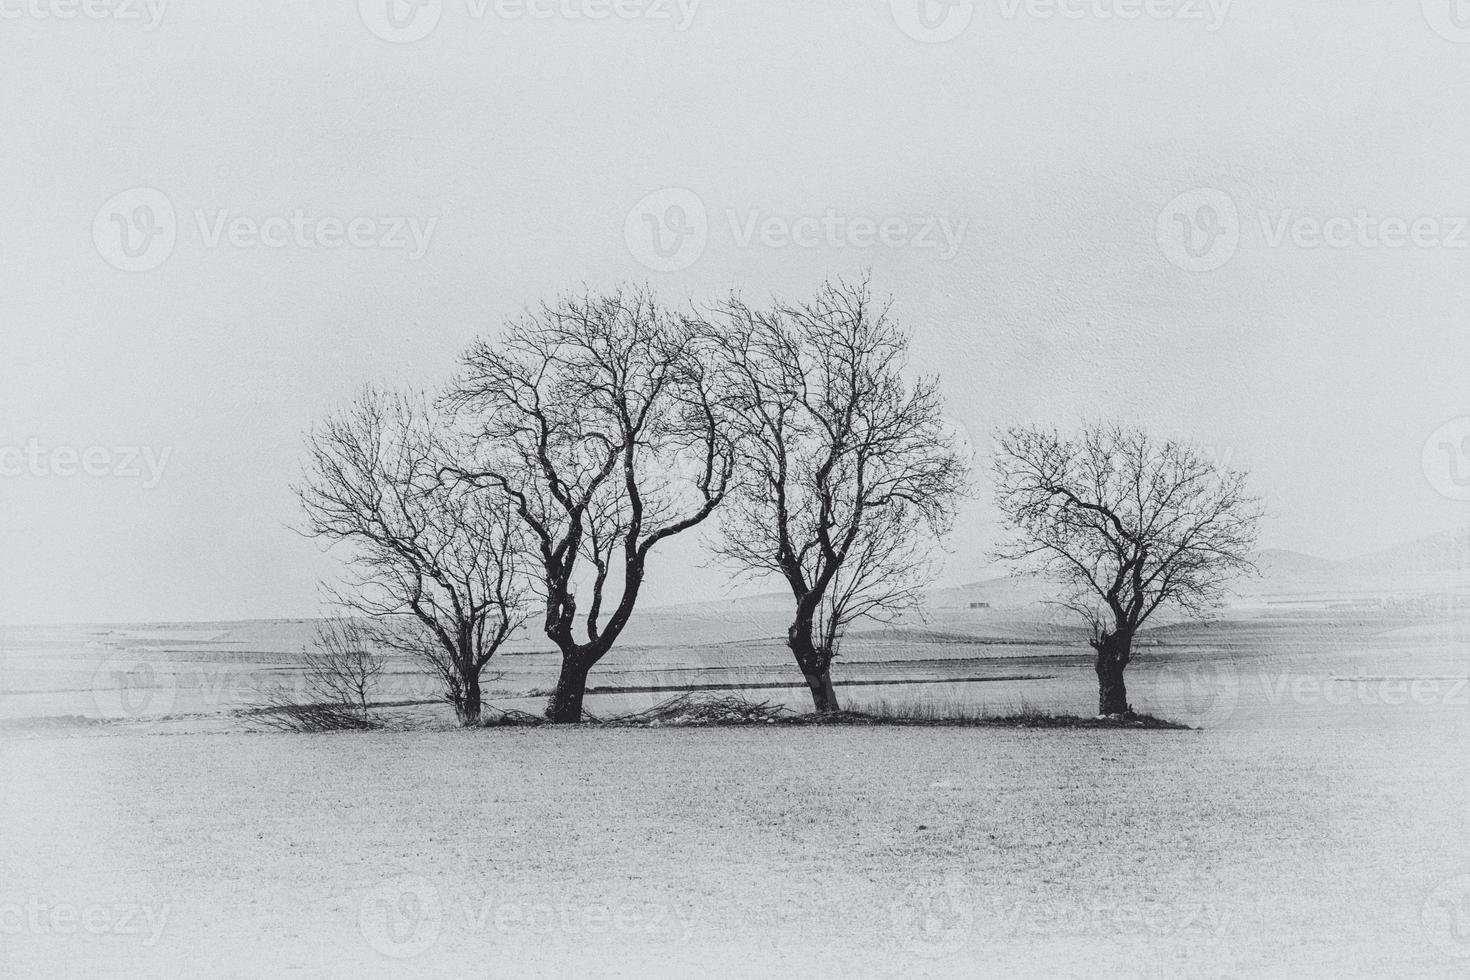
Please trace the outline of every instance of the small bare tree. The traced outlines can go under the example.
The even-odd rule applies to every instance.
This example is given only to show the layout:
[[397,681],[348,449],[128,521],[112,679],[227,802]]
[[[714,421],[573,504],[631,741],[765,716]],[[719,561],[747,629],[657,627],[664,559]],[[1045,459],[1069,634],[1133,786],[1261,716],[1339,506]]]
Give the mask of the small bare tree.
[[512,324],[498,341],[479,341],[465,356],[466,369],[449,401],[475,424],[482,452],[476,465],[452,470],[460,482],[483,488],[511,504],[540,560],[545,632],[562,654],[561,672],[546,713],[555,722],[580,722],[588,672],[613,647],[633,614],[651,552],[660,542],[703,523],[724,497],[733,462],[702,355],[707,344],[694,323],[665,311],[645,289],[623,289],[606,294],[564,298]]
[[344,617],[336,617],[324,621],[318,626],[312,643],[304,653],[306,694],[311,701],[330,705],[353,714],[365,725],[371,723],[371,704],[378,677],[384,669],[385,661],[378,638],[368,624],[361,620]]
[[1232,577],[1254,570],[1250,559],[1262,510],[1258,499],[1247,494],[1245,473],[1217,465],[1197,451],[1173,441],[1155,442],[1143,431],[1093,425],[1071,440],[1040,428],[1013,428],[1001,438],[994,464],[997,504],[1019,533],[1001,555],[1023,567],[1036,567],[1057,577],[1067,590],[1066,604],[1091,626],[1101,715],[1129,715],[1124,675],[1136,634],[1156,611],[1167,606],[1199,618],[1218,606]]
[[304,481],[296,490],[308,519],[308,533],[353,546],[348,562],[355,575],[349,587],[334,596],[350,612],[373,619],[375,636],[389,647],[416,657],[443,680],[445,698],[463,725],[478,723],[482,707],[481,674],[495,653],[525,619],[525,605],[518,565],[519,527],[504,500],[441,482],[439,472],[455,456],[445,426],[424,399],[368,389],[347,409],[332,416],[311,432]]
[[747,571],[780,575],[794,595],[795,610],[787,641],[820,713],[839,710],[829,670],[848,625],[863,617],[884,622],[915,606],[934,569],[931,557],[952,522],[954,505],[966,482],[966,467],[954,449],[941,414],[942,402],[936,379],[905,379],[908,337],[871,298],[867,284],[825,283],[812,303],[757,310],[734,298],[716,311],[723,383],[722,400],[738,428],[738,478],[721,530],[720,553]]
[[296,690],[275,683],[262,691],[259,706],[253,711],[269,728],[296,733],[312,733],[376,728],[379,723],[373,716],[372,705],[378,678],[385,666],[385,659],[373,628],[364,620],[347,617],[334,617],[319,624],[312,641],[303,651],[302,687]]

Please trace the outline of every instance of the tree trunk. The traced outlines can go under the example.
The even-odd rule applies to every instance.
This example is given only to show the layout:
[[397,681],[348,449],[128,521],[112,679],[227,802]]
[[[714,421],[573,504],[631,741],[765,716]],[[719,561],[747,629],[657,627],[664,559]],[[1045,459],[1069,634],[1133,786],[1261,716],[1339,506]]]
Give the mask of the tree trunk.
[[574,660],[565,658],[558,681],[546,710],[546,716],[550,721],[560,724],[574,724],[582,721],[585,690],[590,665],[585,666]]
[[1099,715],[1129,715],[1133,713],[1127,699],[1124,671],[1129,662],[1132,636],[1126,632],[1104,634],[1092,644],[1097,652],[1095,668],[1099,684]]
[[459,700],[455,706],[458,721],[461,726],[470,727],[479,725],[482,708],[482,695],[479,670],[467,670],[462,672],[461,682],[462,688]]
[[830,668],[816,674],[804,673],[804,677],[812,693],[815,709],[819,713],[827,713],[840,711],[839,703],[830,676]]
[[799,610],[797,620],[788,628],[788,644],[812,694],[815,710],[819,713],[839,711],[839,705],[830,677],[830,666],[832,657],[829,651],[818,648],[813,638],[814,624],[810,618],[803,617]]

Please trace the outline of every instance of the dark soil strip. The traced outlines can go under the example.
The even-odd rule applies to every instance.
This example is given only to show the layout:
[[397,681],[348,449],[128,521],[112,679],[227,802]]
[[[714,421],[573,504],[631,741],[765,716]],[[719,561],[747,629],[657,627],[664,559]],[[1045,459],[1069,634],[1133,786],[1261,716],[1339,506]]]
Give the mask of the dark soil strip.
[[[655,693],[670,691],[702,691],[780,689],[806,689],[805,682],[777,682],[752,683],[716,683],[683,685],[610,687],[602,686],[587,688],[587,694],[622,694]],[[1010,675],[1004,676],[945,678],[859,679],[850,679],[833,682],[837,688],[861,686],[891,686],[921,684],[947,684],[1054,679],[1056,675]]]

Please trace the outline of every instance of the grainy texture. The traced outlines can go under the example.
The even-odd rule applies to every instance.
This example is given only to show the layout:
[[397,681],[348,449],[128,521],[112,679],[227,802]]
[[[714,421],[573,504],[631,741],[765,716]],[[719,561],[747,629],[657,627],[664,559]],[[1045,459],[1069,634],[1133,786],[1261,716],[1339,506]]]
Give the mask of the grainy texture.
[[0,903],[130,903],[168,910],[160,935],[3,935],[6,975],[376,976],[401,974],[562,976],[579,969],[597,975],[1114,976],[1463,976],[1463,963],[1438,952],[1420,917],[1431,890],[1470,867],[1470,799],[1462,779],[1464,727],[1446,722],[1430,729],[1394,724],[1345,739],[1332,726],[1291,732],[1037,732],[906,730],[493,731],[413,734],[131,736],[15,739],[0,747],[5,854]]

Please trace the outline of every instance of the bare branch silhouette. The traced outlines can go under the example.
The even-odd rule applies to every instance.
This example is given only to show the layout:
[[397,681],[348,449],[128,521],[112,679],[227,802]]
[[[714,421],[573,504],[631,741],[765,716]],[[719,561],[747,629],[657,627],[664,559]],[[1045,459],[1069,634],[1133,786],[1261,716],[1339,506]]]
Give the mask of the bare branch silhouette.
[[1215,465],[1199,452],[1173,441],[1157,442],[1141,430],[1092,425],[1072,440],[1040,428],[1013,428],[1002,437],[994,462],[997,504],[1019,533],[1000,555],[1017,566],[1044,570],[1066,587],[1065,604],[1090,624],[1100,690],[1100,714],[1129,714],[1123,677],[1135,635],[1159,608],[1169,607],[1198,618],[1218,606],[1232,577],[1255,570],[1250,560],[1261,512],[1259,500],[1247,493],[1245,473]]
[[464,486],[481,488],[510,503],[541,565],[539,589],[545,602],[544,630],[563,655],[561,674],[547,713],[555,722],[579,722],[588,672],[612,648],[633,614],[651,552],[659,543],[702,523],[724,499],[734,462],[705,358],[709,343],[697,324],[663,309],[646,289],[566,297],[510,325],[501,339],[476,343],[465,356],[465,369],[448,402],[474,426],[479,449],[474,463],[445,472]]
[[366,389],[351,407],[328,418],[311,433],[304,481],[296,490],[308,519],[308,532],[352,547],[348,562],[355,575],[349,587],[333,594],[340,605],[372,621],[376,638],[384,645],[417,658],[441,678],[445,696],[463,725],[478,722],[482,705],[481,674],[497,650],[525,620],[525,599],[518,561],[521,548],[519,525],[504,500],[441,482],[439,472],[455,455],[448,430],[423,398]]
[[791,591],[796,605],[787,641],[821,712],[838,709],[829,669],[848,627],[861,618],[886,621],[917,605],[921,588],[931,579],[936,540],[948,530],[967,471],[951,446],[941,414],[942,402],[935,379],[905,380],[908,337],[871,299],[868,284],[825,283],[811,303],[759,310],[734,297],[714,312],[722,365],[722,400],[738,424],[738,484],[723,518],[720,554],[744,569],[781,576]]

